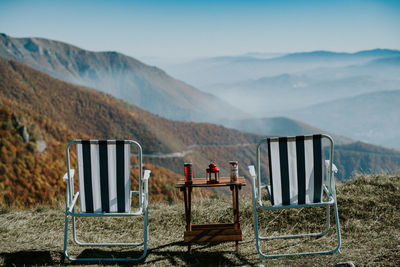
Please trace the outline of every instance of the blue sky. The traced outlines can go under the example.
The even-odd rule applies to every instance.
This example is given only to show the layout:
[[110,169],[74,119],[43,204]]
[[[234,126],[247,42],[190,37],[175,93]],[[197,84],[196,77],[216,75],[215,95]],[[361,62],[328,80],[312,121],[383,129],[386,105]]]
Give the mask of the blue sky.
[[42,37],[66,42],[93,51],[103,51],[108,50],[117,51],[135,57],[193,57],[235,55],[251,52],[280,53],[318,50],[347,51],[351,52],[376,48],[400,49],[400,1],[330,1],[326,0],[316,1],[275,1],[271,0],[257,1],[141,1],[74,1],[59,1],[55,0],[41,1],[0,0],[0,31],[14,37]]

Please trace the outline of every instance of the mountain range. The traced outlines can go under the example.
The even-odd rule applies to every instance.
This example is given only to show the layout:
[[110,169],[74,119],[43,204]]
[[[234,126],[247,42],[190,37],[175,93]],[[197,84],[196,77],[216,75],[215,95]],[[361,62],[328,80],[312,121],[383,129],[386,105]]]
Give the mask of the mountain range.
[[322,128],[328,131],[340,132],[343,136],[350,136],[357,140],[361,140],[365,142],[378,144],[383,146],[395,148],[400,150],[400,143],[399,139],[400,133],[400,90],[395,90],[391,91],[384,91],[362,94],[357,96],[341,99],[331,101],[292,111],[288,115],[294,118],[301,119],[313,125],[317,125]]
[[60,42],[41,38],[13,38],[4,34],[0,34],[0,56],[21,62],[64,81],[97,89],[158,115],[170,119],[188,121],[216,121],[229,118],[242,118],[247,117],[245,113],[214,96],[203,92],[185,83],[175,79],[159,68],[147,65],[135,59],[117,52],[94,52],[81,49],[75,46]]
[[[205,93],[168,75],[165,71],[116,52],[92,52],[64,43],[38,38],[13,38],[0,33],[0,190],[0,199],[9,205],[27,206],[57,199],[64,187],[60,178],[65,170],[64,151],[66,143],[72,139],[88,138],[97,139],[134,139],[142,144],[144,151],[144,162],[154,173],[150,189],[153,198],[171,201],[176,197],[174,183],[181,176],[184,162],[193,162],[195,178],[203,176],[210,161],[216,161],[222,176],[229,176],[229,160],[239,160],[239,173],[247,178],[247,165],[254,164],[256,143],[266,136],[324,133],[332,135],[336,143],[334,160],[339,169],[338,178],[344,182],[356,173],[395,172],[400,170],[400,152],[356,141],[360,140],[397,148],[399,128],[399,69],[399,50],[374,50],[355,53],[337,53],[321,51],[283,55],[248,54],[240,57],[224,57],[202,60],[186,65],[186,71],[192,71],[190,64],[197,68],[199,77],[211,84]],[[229,83],[214,83],[227,77],[217,75],[234,68]],[[209,79],[204,79],[209,70],[215,70]],[[271,72],[266,75],[263,71],[269,68]]]
[[[248,178],[247,165],[254,164],[256,143],[263,137],[208,123],[201,123],[173,121],[157,116],[107,94],[88,88],[81,87],[64,82],[15,61],[0,57],[0,117],[1,121],[0,140],[1,161],[0,166],[0,200],[11,206],[30,206],[55,201],[62,196],[64,185],[61,178],[65,170],[65,146],[68,140],[84,138],[131,139],[139,141],[143,145],[145,167],[153,171],[152,181],[149,188],[153,199],[173,200],[177,196],[174,184],[178,178],[182,177],[183,163],[189,161],[194,162],[194,177],[203,177],[209,161],[214,159],[221,171],[221,176],[229,176],[229,160],[239,160],[239,173]],[[339,179],[344,180],[350,178],[352,174],[357,172],[382,170],[394,172],[400,169],[400,153],[367,144],[353,143],[336,147],[334,159],[339,168]],[[44,150],[38,148],[38,141],[46,142]]]
[[[325,51],[319,51],[288,54],[266,59],[247,55],[231,57],[205,58],[169,67],[168,71],[180,79],[193,84],[202,90],[212,93],[233,105],[238,106],[255,117],[262,119],[274,117],[287,117],[310,124],[314,127],[342,136],[392,148],[400,149],[400,140],[394,137],[400,133],[400,124],[396,123],[400,112],[400,102],[393,92],[400,89],[400,50],[375,49],[353,53],[341,53]],[[388,91],[392,91],[393,99],[388,99]],[[250,128],[250,133],[258,130]]]
[[[81,87],[64,82],[12,60],[0,57],[0,105],[4,110],[0,120],[2,126],[0,148],[2,158],[0,169],[0,187],[5,201],[14,201],[12,196],[24,196],[20,201],[35,203],[31,198],[43,191],[53,192],[43,196],[55,197],[63,187],[62,176],[65,171],[65,146],[68,141],[74,139],[135,139],[143,146],[145,167],[155,170],[150,190],[155,198],[167,200],[176,197],[174,184],[183,172],[183,162],[193,161],[195,176],[200,177],[205,175],[205,170],[211,160],[215,160],[221,170],[221,175],[228,175],[230,159],[241,161],[240,171],[244,172],[251,161],[255,150],[253,145],[260,137],[250,134],[244,134],[239,131],[212,124],[175,121],[170,121],[96,90]],[[39,153],[36,142],[39,140],[43,140],[48,148]],[[185,155],[169,156],[185,150]],[[24,139],[24,132],[33,138]],[[23,192],[24,186],[29,186],[29,191]],[[53,186],[61,188],[54,191]]]
[[[208,93],[204,93],[169,76],[159,68],[152,67],[130,57],[114,52],[93,52],[81,49],[73,45],[40,38],[13,38],[4,34],[0,34],[0,55],[28,65],[38,70],[65,81],[88,86],[109,94],[160,116],[175,120],[213,122],[241,130],[240,126],[245,118],[253,122],[246,126],[255,126],[255,129],[247,128],[248,132],[264,135],[277,133],[268,131],[262,133],[254,124],[255,119],[241,111],[247,105],[239,105],[231,106],[217,97]],[[290,131],[296,136],[310,130],[301,128],[302,124],[292,120],[291,124],[298,124],[297,131]],[[284,129],[290,119],[286,118],[284,122],[280,119],[275,120],[275,124],[282,121],[283,124],[278,128]],[[256,54],[263,59],[274,57],[275,55]],[[231,98],[222,96],[222,98],[229,100]],[[267,122],[262,120],[258,124]],[[236,123],[237,119],[243,121]],[[315,128],[318,132],[322,131]]]
[[342,53],[327,51],[320,51],[304,52],[285,54],[279,54],[267,58],[261,54],[254,53],[236,56],[230,56],[206,58],[201,58],[177,64],[164,64],[164,69],[174,76],[205,91],[210,90],[214,85],[221,84],[230,84],[250,80],[256,80],[265,77],[271,77],[283,74],[294,74],[309,71],[313,72],[325,68],[332,69],[345,67],[362,65],[375,60],[400,56],[400,50],[380,49],[375,49],[351,53]]
[[327,134],[333,137],[336,144],[347,144],[355,142],[355,140],[342,136],[335,135],[302,122],[297,120],[284,117],[274,117],[270,118],[260,118],[236,120],[225,121],[224,124],[225,126],[237,129],[243,132],[248,132],[262,136],[286,136],[307,135],[311,135],[315,133],[322,133]]

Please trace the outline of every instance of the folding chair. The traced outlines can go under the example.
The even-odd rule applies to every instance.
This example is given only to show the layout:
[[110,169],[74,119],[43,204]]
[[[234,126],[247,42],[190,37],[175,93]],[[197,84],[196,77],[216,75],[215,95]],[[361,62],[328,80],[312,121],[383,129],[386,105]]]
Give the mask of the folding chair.
[[[282,137],[264,138],[257,146],[257,159],[256,164],[257,174],[253,166],[249,166],[249,171],[252,178],[252,189],[254,216],[254,225],[257,250],[261,259],[265,257],[277,257],[297,255],[340,253],[341,240],[334,177],[333,172],[337,171],[336,166],[332,163],[333,153],[333,141],[331,137],[327,135],[312,135],[308,136]],[[292,208],[313,207],[318,207],[320,206],[327,206],[326,221],[326,229],[318,233],[308,233],[292,235],[268,236],[261,236],[259,233],[258,216],[258,210],[272,210]],[[288,254],[264,254],[261,250],[260,245],[260,241],[276,239],[283,239],[307,237],[320,237],[325,235],[330,229],[330,208],[331,204],[334,208],[337,236],[337,245],[334,249],[325,251],[303,252]],[[261,169],[262,163],[260,158],[262,145],[267,146],[268,156],[268,160],[262,164],[268,164],[269,174],[268,185],[262,185],[261,180]],[[322,138],[328,139],[330,148],[329,159],[325,161],[325,176],[324,178],[323,163]],[[262,192],[267,191],[269,202],[264,205],[262,199]]]
[[[67,172],[62,179],[67,182],[66,195],[65,226],[64,233],[64,253],[67,258],[72,261],[137,261],[143,259],[146,255],[147,251],[148,229],[148,179],[150,175],[150,171],[146,170],[142,179],[142,149],[139,143],[131,140],[73,140],[67,144],[66,148]],[[135,243],[94,243],[79,241],[77,238],[75,217],[112,217],[114,216],[123,216],[127,217],[136,216],[144,216],[143,242]],[[143,246],[143,254],[137,258],[79,258],[70,256],[67,249],[68,239],[68,217],[72,216],[72,225],[73,241],[80,246]],[[131,172],[131,145],[137,147],[137,154],[139,173],[139,191],[131,191],[130,170]],[[74,176],[75,170],[70,167],[70,147],[76,143],[77,164],[79,183],[79,191],[74,194]],[[133,211],[132,202],[132,195],[137,195],[139,205],[137,209]],[[79,211],[75,211],[77,202],[79,198],[80,205]]]

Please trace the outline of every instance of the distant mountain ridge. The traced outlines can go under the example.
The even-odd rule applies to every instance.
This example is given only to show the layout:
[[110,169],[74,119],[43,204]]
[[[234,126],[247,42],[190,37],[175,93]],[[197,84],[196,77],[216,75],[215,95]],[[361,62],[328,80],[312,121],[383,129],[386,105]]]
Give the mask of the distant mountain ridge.
[[317,133],[322,133],[330,135],[335,140],[335,144],[339,144],[340,145],[352,143],[355,141],[346,137],[338,136],[296,120],[284,117],[273,117],[271,118],[264,118],[246,119],[240,120],[226,121],[224,125],[230,127],[237,129],[243,132],[247,132],[264,136],[288,136],[305,135],[309,135]]
[[[184,80],[198,82],[207,81],[207,84],[202,84],[201,89],[222,97],[228,102],[241,108],[257,118],[288,117],[311,125],[337,135],[344,136],[357,140],[398,149],[400,148],[400,139],[396,138],[400,131],[398,116],[400,112],[400,103],[397,96],[389,97],[387,92],[400,90],[400,50],[382,49],[375,49],[351,53],[324,51],[315,51],[289,54],[267,59],[244,56],[204,59],[187,63],[179,74],[179,65],[174,75]],[[249,133],[256,129],[248,128]],[[256,124],[252,125],[257,128]]]
[[333,131],[352,138],[366,142],[394,148],[400,150],[400,144],[399,140],[400,132],[400,90],[393,90],[389,91],[385,91],[368,93],[346,98],[338,99],[315,105],[306,108],[294,110],[287,115],[295,119],[300,119],[306,122],[329,131]]
[[250,80],[258,79],[262,77],[270,77],[282,74],[298,74],[301,72],[327,67],[342,67],[357,64],[364,64],[371,60],[388,57],[400,56],[400,50],[388,49],[373,49],[353,53],[324,51],[318,51],[290,53],[267,58],[261,57],[255,53],[236,56],[215,57],[209,58],[202,58],[171,66],[165,68],[170,74],[205,91],[214,91],[217,84],[234,83]]
[[352,53],[344,52],[338,52],[319,50],[321,51],[302,52],[292,53],[279,57],[275,58],[276,60],[287,59],[303,59],[301,60],[307,59],[311,60],[320,59],[330,59],[337,60],[357,58],[367,58],[365,57],[374,58],[389,57],[396,56],[400,56],[400,50],[384,49],[373,49],[371,50],[366,50]]
[[243,112],[212,95],[203,92],[191,86],[171,77],[162,70],[145,64],[135,59],[116,52],[93,52],[81,49],[75,46],[60,42],[39,38],[13,38],[0,33],[0,56],[15,60],[65,81],[98,89],[158,115],[171,119],[189,121],[216,121],[220,119],[239,117],[239,118],[248,117]]
[[[244,119],[246,116],[235,108],[226,104],[221,100],[209,94],[202,93],[189,86],[170,77],[160,69],[146,65],[139,61],[116,52],[93,52],[81,49],[75,46],[60,42],[39,38],[13,38],[0,33],[0,55],[10,58],[28,65],[59,79],[70,82],[100,89],[127,102],[143,108],[155,114],[171,119],[179,120],[210,121],[229,126],[226,122]],[[247,60],[248,55],[239,60]],[[302,130],[298,130],[297,134],[301,134]],[[225,60],[222,56],[219,60]],[[270,133],[268,131],[260,134]]]
[[388,59],[379,59],[358,68],[354,75],[342,75],[347,69],[349,74],[354,67],[345,67],[343,71],[338,71],[337,76],[333,72],[330,76],[327,70],[321,70],[322,74],[310,72],[297,74],[290,74],[286,73],[270,77],[266,76],[255,80],[249,80],[236,83],[226,84],[217,84],[209,88],[218,95],[225,96],[226,101],[239,105],[240,102],[241,107],[246,110],[251,114],[258,117],[287,116],[288,111],[307,107],[315,104],[377,91],[392,90],[396,90],[399,88],[400,80],[392,79],[386,77],[381,80],[368,74],[372,71],[370,70],[361,71],[374,64],[372,68],[378,68],[378,64],[382,64],[381,70],[376,72],[376,76],[389,76],[389,71],[393,72],[392,68],[385,73],[386,63]]

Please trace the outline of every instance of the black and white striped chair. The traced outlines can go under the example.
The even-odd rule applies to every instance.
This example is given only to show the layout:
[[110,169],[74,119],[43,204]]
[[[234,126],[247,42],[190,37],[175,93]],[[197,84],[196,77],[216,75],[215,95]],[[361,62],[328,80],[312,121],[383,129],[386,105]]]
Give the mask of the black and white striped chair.
[[[67,144],[66,150],[67,166],[68,170],[63,179],[67,183],[64,240],[64,252],[67,258],[71,260],[84,261],[102,260],[103,261],[135,261],[143,259],[146,255],[147,251],[148,227],[148,179],[150,175],[150,170],[145,170],[143,177],[142,162],[142,149],[139,143],[131,140],[73,140]],[[91,243],[78,241],[76,233],[76,224],[75,217],[92,217],[95,216],[99,217],[106,216],[144,216],[144,228],[143,226],[144,237],[142,242],[134,243]],[[140,257],[134,258],[78,258],[70,256],[67,249],[68,243],[68,220],[70,215],[72,218],[72,225],[73,239],[79,246],[143,246],[143,253]],[[138,190],[135,191],[131,190],[131,180],[130,176],[131,168],[131,146],[135,146],[139,172]],[[74,193],[74,178],[75,170],[71,169],[70,148],[76,144],[76,151],[79,191]],[[139,206],[133,209],[132,204],[132,195],[137,195]],[[76,211],[77,201],[80,205],[79,211]]]
[[[333,153],[333,141],[331,137],[327,135],[311,135],[309,136],[283,137],[265,138],[257,145],[257,152],[256,171],[254,166],[249,166],[249,171],[252,178],[253,192],[254,222],[256,241],[256,245],[261,259],[264,257],[275,257],[297,255],[340,253],[341,240],[334,177],[333,173],[337,171],[336,166],[332,163]],[[273,236],[265,237],[260,235],[259,231],[258,216],[258,212],[262,210],[270,210],[291,208],[312,207],[327,206],[326,229],[319,233],[309,233],[294,235]],[[337,236],[337,244],[335,248],[331,250],[327,250],[311,252],[301,252],[293,254],[265,254],[261,251],[260,244],[261,240],[296,238],[310,236],[320,237],[326,234],[330,228],[330,206],[334,206],[334,211]],[[329,159],[324,160],[322,140],[324,139],[328,140],[329,146]],[[268,184],[263,186],[261,173],[262,166],[267,166],[268,172]],[[263,191],[267,191],[268,195],[269,203],[263,203]],[[261,156],[261,152],[267,149],[267,156]],[[268,162],[261,162],[261,158],[266,158]]]

